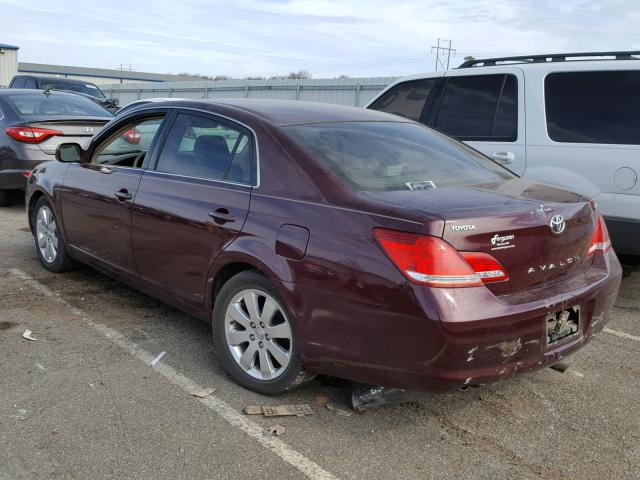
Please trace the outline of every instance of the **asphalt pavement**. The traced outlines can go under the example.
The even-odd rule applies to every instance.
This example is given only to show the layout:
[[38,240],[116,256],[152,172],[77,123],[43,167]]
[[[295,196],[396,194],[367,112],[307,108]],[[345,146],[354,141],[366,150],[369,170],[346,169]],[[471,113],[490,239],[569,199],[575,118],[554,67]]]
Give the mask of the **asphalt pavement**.
[[[363,479],[639,479],[640,471],[640,261],[627,258],[623,286],[607,331],[597,336],[587,347],[567,359],[571,367],[564,373],[546,369],[483,388],[428,397],[419,402],[389,406],[346,417],[321,406],[323,396],[347,410],[348,385],[336,379],[318,378],[300,389],[278,397],[263,397],[237,386],[221,371],[207,325],[89,268],[63,274],[52,274],[40,267],[22,204],[0,210],[0,480],[37,479]],[[310,403],[313,416],[272,418],[248,416],[242,412],[246,405],[273,405]],[[285,426],[286,432],[277,438],[265,433],[273,425]],[[204,400],[193,395],[204,387],[216,390]],[[162,352],[166,352],[154,367],[149,363]],[[28,328],[36,341],[22,338]]]

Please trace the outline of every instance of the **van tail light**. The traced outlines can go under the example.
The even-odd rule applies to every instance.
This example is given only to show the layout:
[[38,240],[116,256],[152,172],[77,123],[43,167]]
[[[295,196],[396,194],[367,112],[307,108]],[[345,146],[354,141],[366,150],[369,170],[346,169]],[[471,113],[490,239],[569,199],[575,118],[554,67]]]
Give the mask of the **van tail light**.
[[34,127],[21,126],[19,127],[9,127],[5,129],[6,134],[15,140],[24,143],[39,143],[44,141],[53,136],[63,136],[64,134],[57,130]]
[[597,252],[606,253],[611,247],[611,242],[605,222],[601,214],[598,214],[598,218],[594,229],[592,235],[587,253],[587,257]]
[[440,238],[377,228],[373,230],[374,237],[387,255],[408,279],[414,283],[435,287],[462,287],[479,286],[488,281],[506,280],[508,276],[505,269],[491,255],[480,253],[462,253]]
[[122,134],[122,136],[125,140],[126,141],[131,144],[139,144],[141,139],[142,135],[140,131],[136,129],[129,129]]

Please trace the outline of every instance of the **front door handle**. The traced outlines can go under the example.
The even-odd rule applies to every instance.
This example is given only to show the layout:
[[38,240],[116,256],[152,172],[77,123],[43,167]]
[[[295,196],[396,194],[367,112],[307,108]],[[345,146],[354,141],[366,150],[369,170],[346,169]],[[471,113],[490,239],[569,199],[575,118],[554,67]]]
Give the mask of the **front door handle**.
[[514,163],[515,159],[516,158],[514,153],[512,152],[493,152],[491,155],[492,158],[499,163],[504,164],[510,164]]
[[114,194],[117,199],[122,202],[124,202],[133,199],[133,194],[129,193],[127,189],[121,189]]
[[220,223],[233,222],[236,220],[236,217],[225,208],[220,208],[214,211],[210,211],[208,214],[211,218]]

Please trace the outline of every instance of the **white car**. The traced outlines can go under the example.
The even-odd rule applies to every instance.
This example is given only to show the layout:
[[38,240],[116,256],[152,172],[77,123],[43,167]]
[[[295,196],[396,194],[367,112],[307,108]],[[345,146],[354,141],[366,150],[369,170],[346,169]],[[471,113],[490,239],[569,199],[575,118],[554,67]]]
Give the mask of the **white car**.
[[638,180],[640,169],[640,51],[542,55],[474,60],[464,63],[454,70],[415,75],[398,80],[373,99],[367,107],[412,118],[465,142],[519,175],[547,183],[559,185],[594,198],[606,220],[616,252],[640,256],[640,184]]

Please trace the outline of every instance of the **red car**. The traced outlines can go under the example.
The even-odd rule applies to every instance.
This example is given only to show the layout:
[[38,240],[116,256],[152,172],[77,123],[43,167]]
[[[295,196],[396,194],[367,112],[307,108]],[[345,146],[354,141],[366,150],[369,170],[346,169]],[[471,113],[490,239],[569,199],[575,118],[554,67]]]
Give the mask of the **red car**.
[[[83,151],[77,143],[59,146],[57,160],[37,166],[27,182],[28,215],[40,259],[46,269],[59,273],[83,262],[211,323],[217,352],[227,372],[243,386],[265,394],[279,394],[317,373],[405,389],[438,391],[498,381],[518,373],[550,365],[585,345],[607,322],[620,285],[622,271],[595,203],[572,192],[520,178],[467,146],[412,121],[375,111],[310,103],[246,99],[217,101],[164,101],[141,106],[110,122]],[[137,150],[124,152],[114,147],[123,133],[132,129],[150,137]]]

